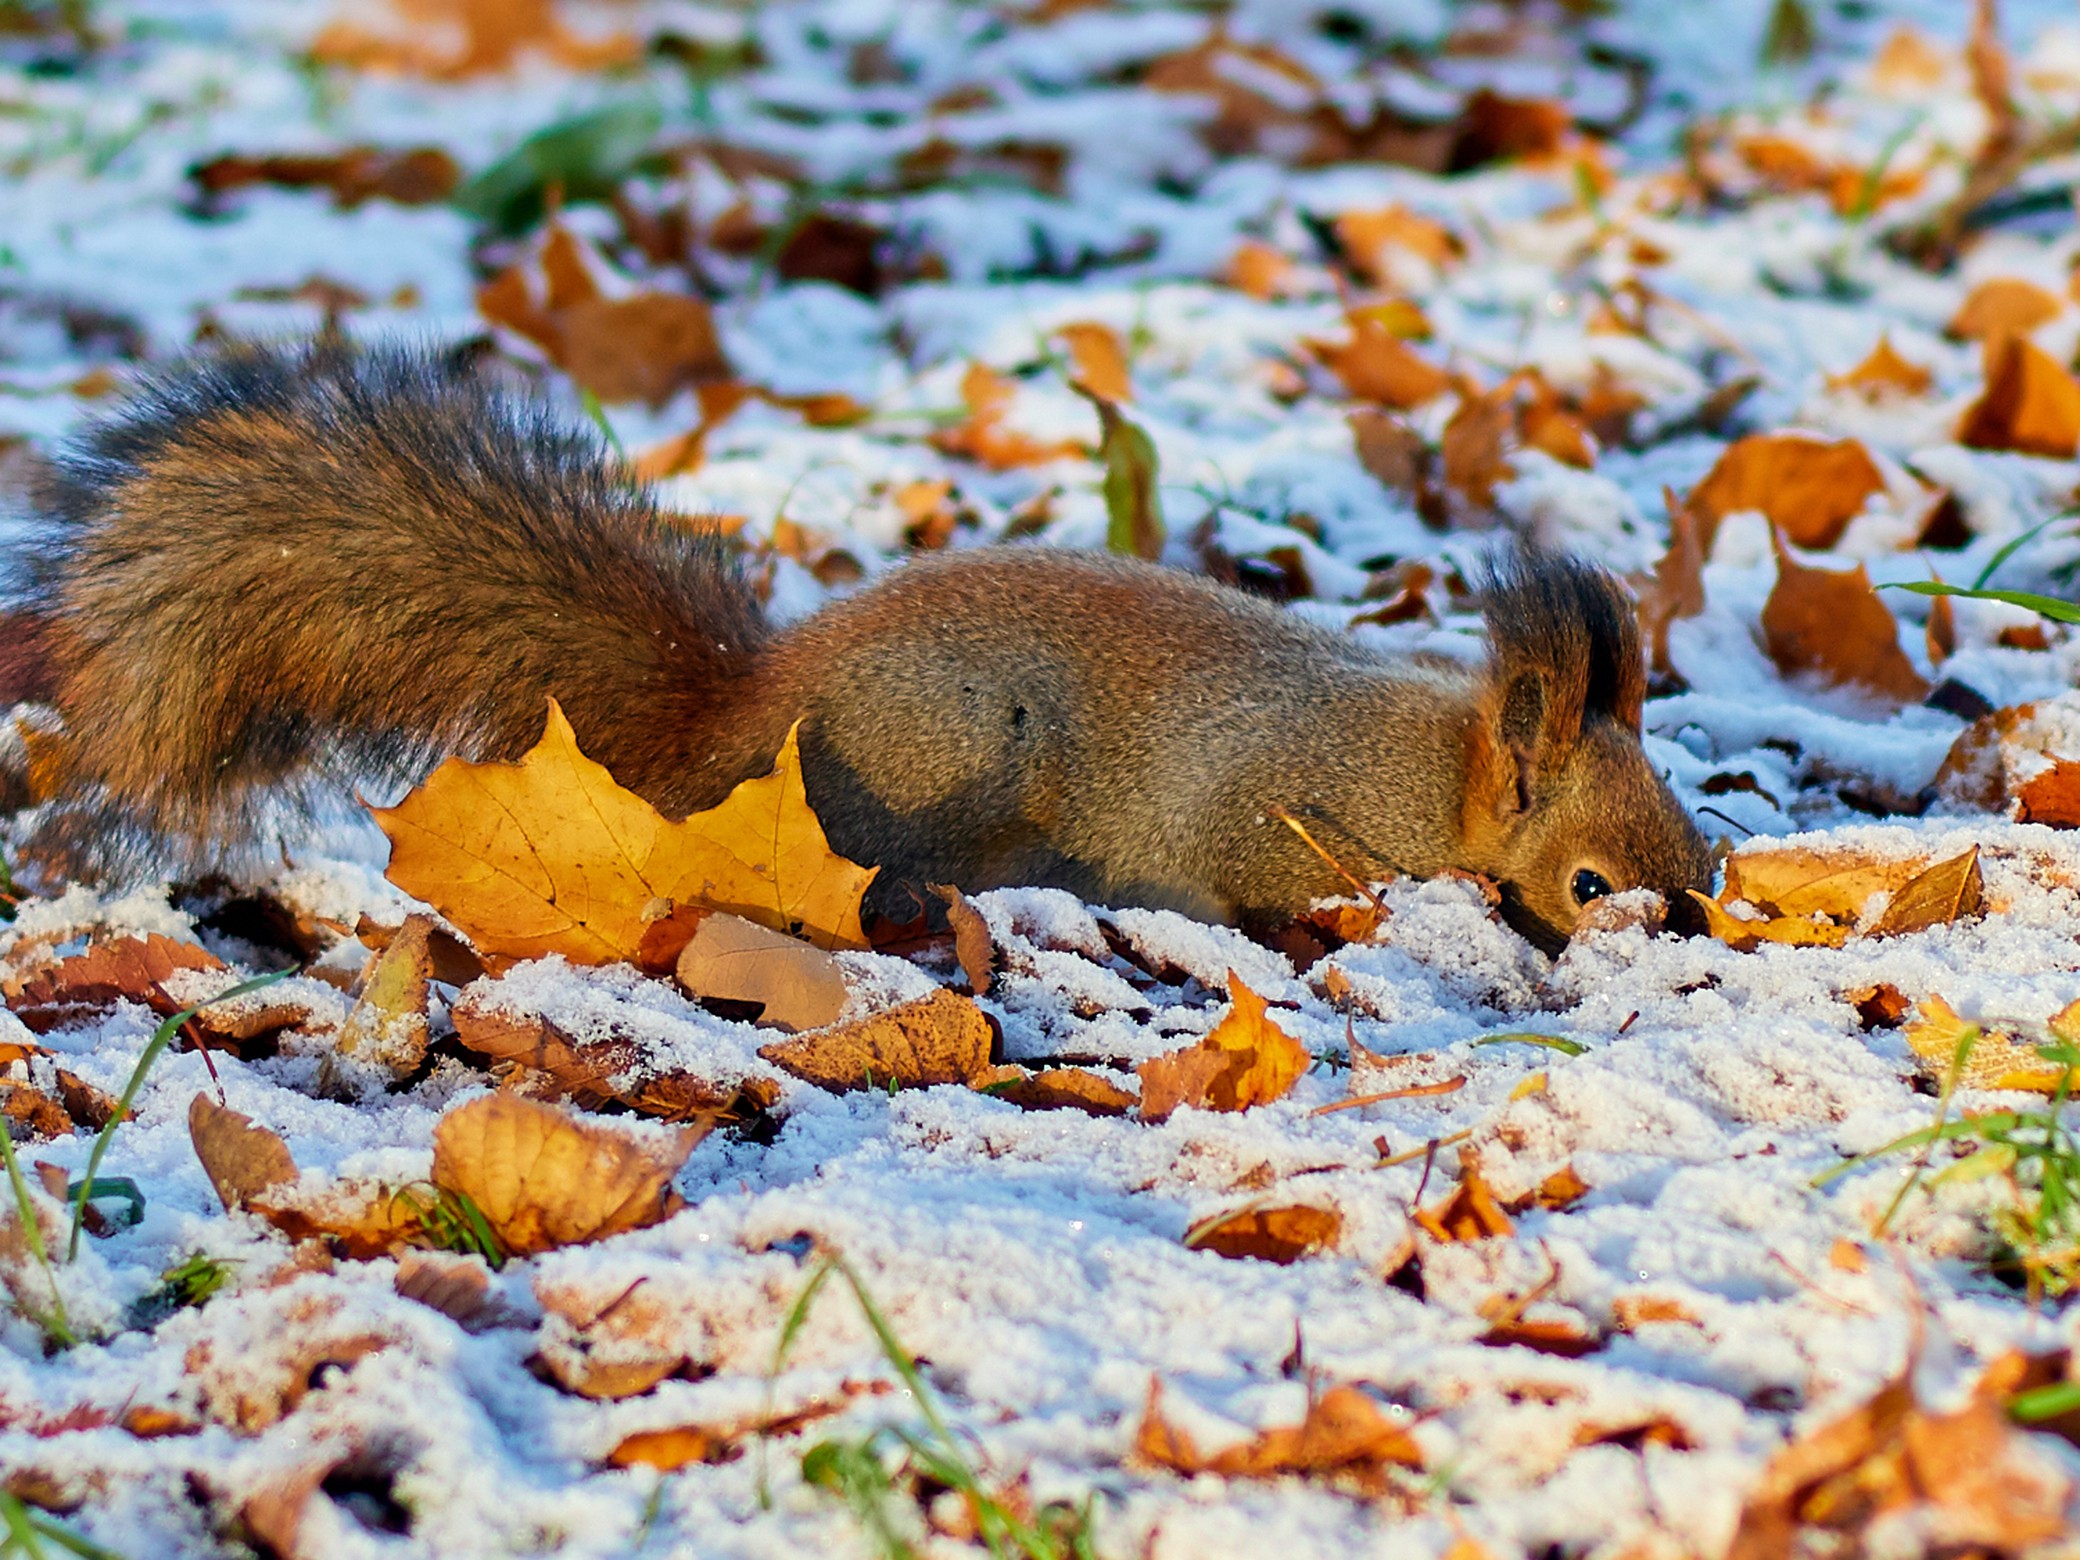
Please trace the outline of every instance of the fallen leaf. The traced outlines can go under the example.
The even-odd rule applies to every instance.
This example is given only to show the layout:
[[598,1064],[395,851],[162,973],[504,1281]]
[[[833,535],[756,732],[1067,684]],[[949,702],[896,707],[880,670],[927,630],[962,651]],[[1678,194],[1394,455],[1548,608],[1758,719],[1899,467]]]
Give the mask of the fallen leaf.
[[400,1256],[392,1286],[398,1295],[442,1314],[468,1330],[474,1331],[497,1317],[500,1308],[492,1298],[490,1270],[481,1256],[444,1252],[406,1251]]
[[836,1021],[848,997],[843,970],[831,953],[742,918],[717,912],[703,918],[679,957],[676,972],[680,983],[697,996],[760,1004],[759,1022],[794,1031],[819,1028]]
[[332,194],[336,208],[352,209],[375,197],[411,207],[446,201],[460,183],[460,169],[448,152],[432,145],[400,152],[364,145],[333,153],[260,156],[220,156],[191,169],[190,176],[211,196],[261,184],[300,189],[323,188]]
[[2037,775],[2024,783],[2016,793],[2017,821],[2042,824],[2059,829],[2080,828],[2080,761],[2059,758]]
[[281,1471],[271,1473],[238,1507],[238,1520],[248,1536],[270,1560],[317,1560],[321,1551],[303,1542],[303,1529],[313,1501],[331,1504],[321,1490],[322,1483],[350,1458],[346,1446],[336,1446]]
[[46,1033],[104,1015],[122,1001],[138,1003],[167,1018],[183,1006],[166,994],[163,983],[179,970],[223,970],[223,962],[202,948],[154,933],[143,938],[121,937],[96,940],[83,952],[30,975],[7,1004],[33,1033]]
[[1561,1318],[1528,1318],[1518,1317],[1495,1322],[1475,1340],[1487,1347],[1520,1347],[1561,1358],[1578,1358],[1600,1351],[1604,1341],[1578,1321]]
[[673,1121],[756,1113],[770,1108],[778,1099],[777,1085],[770,1078],[715,1079],[679,1069],[659,1073],[647,1063],[647,1050],[632,1036],[610,1032],[580,1041],[542,1013],[514,1005],[499,984],[489,983],[465,992],[452,1004],[450,1015],[460,1044],[500,1064],[519,1065],[550,1088],[526,1088],[535,1097],[567,1098],[585,1110],[614,1104]]
[[1137,1069],[1142,1085],[1140,1113],[1144,1121],[1161,1122],[1182,1104],[1231,1113],[1284,1097],[1314,1060],[1306,1048],[1269,1020],[1266,1004],[1231,970],[1228,980],[1232,1008],[1212,1032],[1195,1044],[1142,1063]]
[[808,1083],[839,1092],[868,1088],[917,1087],[969,1083],[989,1067],[994,1031],[987,1017],[972,1000],[941,989],[928,996],[876,1014],[762,1047],[759,1056]]
[[2064,302],[2059,296],[2031,282],[2015,277],[1996,277],[1982,281],[1973,288],[1947,326],[1945,333],[1959,340],[1987,340],[2004,335],[2024,335],[2064,312]]
[[1899,1030],[1903,1039],[1920,1061],[1922,1077],[1940,1089],[1948,1080],[1955,1065],[1958,1046],[1970,1030],[1979,1030],[1956,1080],[1960,1087],[2054,1094],[2068,1075],[2065,1069],[2037,1054],[2042,1041],[1963,1018],[1943,998],[1931,994],[1916,1001],[1916,1016]]
[[1270,300],[1285,290],[1295,269],[1292,259],[1270,244],[1257,240],[1245,240],[1236,250],[1221,277],[1228,285],[1260,300]]
[[1307,345],[1353,397],[1395,410],[1410,410],[1432,400],[1452,387],[1451,376],[1407,347],[1396,332],[1377,317],[1360,311],[1349,316],[1350,334],[1341,344],[1310,341]]
[[2070,459],[2080,447],[2080,382],[2058,361],[2024,337],[2010,335],[1989,339],[1985,345],[1985,386],[1981,398],[1966,411],[1956,432],[1959,442],[1971,447]]
[[1726,859],[1725,903],[1742,900],[1775,916],[1821,915],[1850,922],[1860,917],[1874,894],[1898,891],[1926,870],[1925,859],[1909,857],[1866,857],[1843,851],[1818,851],[1793,847],[1736,851]]
[[1837,1270],[1853,1273],[1865,1273],[1869,1267],[1869,1259],[1863,1247],[1845,1238],[1838,1238],[1832,1244],[1829,1255],[1829,1264]]
[[1884,476],[1862,444],[1853,439],[1831,441],[1804,434],[1757,434],[1731,444],[1689,496],[1686,507],[1698,518],[1700,549],[1709,558],[1719,522],[1730,513],[1757,510],[1799,546],[1820,551],[1832,547],[1872,495],[1885,491]]
[[[650,290],[610,298],[594,279],[593,271],[606,265],[563,227],[552,226],[534,268],[516,264],[479,288],[476,302],[483,317],[530,340],[581,386],[606,403],[641,401],[658,408],[680,390],[707,381],[728,379],[729,371],[707,302],[689,295]],[[533,277],[537,267],[543,277],[539,289]]]
[[447,1111],[434,1127],[433,1183],[444,1191],[471,1199],[509,1254],[528,1255],[598,1240],[660,1222],[681,1205],[669,1181],[707,1131],[705,1126],[652,1131],[641,1136],[573,1115],[564,1109],[507,1095],[489,1095]]
[[1208,1456],[1201,1453],[1191,1435],[1162,1417],[1160,1381],[1152,1381],[1142,1423],[1135,1436],[1134,1451],[1142,1462],[1188,1475],[1211,1473],[1233,1478],[1269,1479],[1288,1475],[1379,1475],[1388,1465],[1419,1470],[1423,1465],[1422,1453],[1406,1429],[1392,1420],[1359,1388],[1345,1384],[1333,1386],[1311,1401],[1300,1425],[1274,1427]]
[[633,63],[640,53],[639,40],[624,32],[592,40],[566,29],[558,14],[558,0],[392,0],[390,25],[373,29],[357,21],[336,21],[323,28],[309,45],[310,58],[319,63],[375,72],[421,75],[444,81],[511,70],[527,55],[538,52],[562,67],[580,73]]
[[1125,347],[1112,327],[1097,323],[1083,322],[1063,326],[1056,332],[1068,349],[1073,372],[1072,379],[1100,401],[1118,404],[1132,401],[1133,393]]
[[1909,1383],[1892,1381],[1868,1400],[1777,1451],[1746,1498],[1726,1560],[1775,1560],[1787,1554],[1812,1552],[1815,1544],[1838,1550],[1824,1535],[1836,1535],[1857,1552],[1876,1518],[1912,1511],[1923,1519],[1917,1531],[1939,1536],[1943,1551],[2011,1554],[2068,1533],[2064,1510],[2074,1482],[2054,1461],[2036,1452],[1995,1403],[1977,1396],[1956,1413],[1934,1414],[1918,1406]]
[[214,1102],[200,1091],[192,1098],[187,1118],[194,1150],[226,1211],[235,1211],[256,1195],[297,1181],[299,1173],[288,1145],[278,1134],[259,1126],[248,1117]]
[[1102,489],[1108,515],[1107,548],[1113,552],[1152,561],[1160,558],[1166,537],[1159,494],[1159,462],[1154,444],[1146,431],[1123,416],[1114,405],[1079,383],[1077,387],[1098,411],[1101,427],[1099,459],[1104,471]]
[[244,1206],[293,1241],[323,1241],[329,1251],[351,1260],[368,1260],[397,1254],[410,1247],[429,1243],[422,1216],[429,1204],[426,1196],[388,1184],[358,1178],[312,1185],[296,1180],[244,1193]]
[[1395,286],[1395,271],[1391,251],[1402,250],[1435,267],[1443,268],[1465,252],[1457,236],[1440,221],[1417,214],[1404,205],[1396,203],[1383,208],[1347,211],[1336,216],[1332,225],[1338,246],[1365,279],[1377,286]]
[[954,936],[956,957],[974,995],[985,995],[992,985],[995,950],[988,923],[976,906],[953,886],[944,884],[927,884],[927,891],[939,898],[946,908],[948,925]]
[[1287,1265],[1335,1245],[1342,1228],[1342,1216],[1333,1209],[1298,1205],[1268,1208],[1251,1206],[1210,1216],[1191,1225],[1183,1239],[1186,1247],[1209,1250],[1225,1258],[1249,1258]]
[[969,415],[964,423],[934,433],[930,442],[944,453],[973,459],[997,471],[1040,464],[1059,459],[1080,457],[1087,453],[1085,446],[1075,440],[1039,441],[1004,425],[1017,391],[1016,382],[977,362],[972,362],[963,377],[961,393]]
[[423,1062],[430,1034],[428,1011],[434,960],[431,942],[438,928],[431,916],[412,913],[382,951],[373,955],[363,976],[361,992],[339,1028],[336,1044],[339,1053],[355,1061],[377,1065],[395,1081],[409,1077]]
[[1896,23],[1872,62],[1871,72],[1873,84],[1888,95],[1915,96],[1942,83],[1950,67],[1948,58],[1923,35],[1908,23]]
[[544,739],[514,764],[448,759],[396,807],[371,810],[391,842],[390,881],[440,910],[483,953],[517,960],[558,953],[584,964],[636,959],[644,941],[646,909],[659,900],[704,904],[832,947],[865,947],[859,904],[874,874],[832,853],[804,793],[796,734],[791,731],[772,775],[740,783],[722,804],[672,823],[580,751],[569,723],[552,699]]
[[1420,434],[1403,419],[1369,407],[1352,410],[1346,421],[1353,434],[1355,452],[1363,468],[1391,490],[1417,500],[1428,485],[1429,450]]
[[747,1438],[786,1437],[817,1421],[844,1412],[856,1397],[887,1392],[887,1383],[845,1381],[834,1398],[812,1401],[789,1411],[710,1426],[688,1425],[631,1433],[618,1442],[606,1459],[607,1466],[621,1468],[642,1466],[668,1472],[701,1463],[716,1463],[731,1460]]
[[1651,668],[1663,674],[1671,670],[1668,644],[1670,627],[1675,620],[1700,616],[1707,606],[1703,576],[1704,551],[1694,514],[1669,491],[1666,495],[1670,520],[1670,544],[1651,579],[1638,593],[1638,609],[1642,628],[1649,643]]
[[60,1100],[29,1084],[0,1081],[0,1131],[17,1132],[31,1142],[71,1136],[75,1133],[75,1122]]
[[1430,1209],[1413,1209],[1412,1220],[1435,1240],[1445,1243],[1468,1242],[1513,1233],[1514,1225],[1482,1175],[1478,1152],[1463,1145],[1460,1151],[1460,1179],[1453,1192]]
[[1794,560],[1780,542],[1776,543],[1777,579],[1761,615],[1766,647],[1777,667],[1787,675],[1814,675],[1828,685],[1854,687],[1896,706],[1919,701],[1930,687],[1901,649],[1895,617],[1873,588],[1862,564],[1842,573],[1807,567]]
[[1081,1068],[1059,1067],[1044,1069],[986,1088],[991,1097],[1008,1101],[1024,1109],[1075,1109],[1094,1116],[1120,1116],[1132,1111],[1138,1102],[1137,1097],[1096,1073]]
[[1612,1323],[1620,1331],[1632,1332],[1645,1325],[1670,1324],[1696,1327],[1702,1325],[1701,1320],[1689,1306],[1677,1298],[1649,1293],[1620,1294],[1613,1302]]
[[1896,395],[1912,398],[1924,395],[1933,387],[1933,375],[1929,369],[1904,359],[1892,346],[1888,335],[1882,334],[1867,358],[1842,375],[1827,377],[1830,389],[1852,391],[1874,401]]
[[1947,924],[1977,914],[1983,905],[1984,885],[1979,863],[1979,849],[1976,845],[1955,857],[1936,863],[1902,886],[1895,894],[1877,923],[1870,928],[1870,936],[1898,935]]
[[1442,480],[1477,512],[1492,509],[1495,487],[1516,475],[1504,452],[1515,434],[1514,386],[1506,382],[1489,393],[1465,395],[1443,430],[1440,442]]
[[1841,947],[1847,940],[1850,928],[1815,916],[1780,916],[1749,920],[1732,916],[1721,902],[1694,890],[1689,890],[1690,897],[1704,913],[1708,931],[1714,938],[1739,951],[1751,951],[1764,942],[1795,946]]
[[1513,1212],[1535,1206],[1551,1211],[1564,1210],[1588,1195],[1591,1188],[1569,1163],[1545,1177],[1532,1192],[1508,1205]]

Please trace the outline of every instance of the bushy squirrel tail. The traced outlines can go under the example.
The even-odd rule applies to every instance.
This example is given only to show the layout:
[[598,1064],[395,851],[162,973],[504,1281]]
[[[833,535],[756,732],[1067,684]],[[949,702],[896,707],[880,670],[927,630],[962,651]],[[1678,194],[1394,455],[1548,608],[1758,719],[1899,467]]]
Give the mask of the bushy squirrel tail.
[[301,348],[236,347],[154,376],[59,455],[31,500],[47,525],[25,572],[32,597],[46,613],[65,737],[60,785],[95,801],[63,828],[58,853],[94,871],[215,865],[224,845],[265,839],[280,805],[350,785],[407,783],[445,753],[512,758],[541,735],[548,696],[560,699],[584,748],[639,792],[665,791],[768,643],[762,610],[720,537],[663,517],[593,433],[486,382],[463,361],[409,348],[363,350],[337,343]]

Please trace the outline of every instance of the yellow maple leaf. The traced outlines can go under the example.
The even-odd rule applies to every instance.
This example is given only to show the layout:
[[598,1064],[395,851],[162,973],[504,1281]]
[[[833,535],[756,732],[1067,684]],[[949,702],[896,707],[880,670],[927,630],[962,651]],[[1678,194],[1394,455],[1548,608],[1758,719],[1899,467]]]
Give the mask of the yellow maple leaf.
[[561,709],[551,700],[544,738],[516,763],[481,763],[449,758],[396,807],[372,810],[392,844],[389,879],[442,912],[486,955],[520,959],[556,953],[586,964],[633,959],[662,902],[706,905],[832,947],[865,947],[859,905],[875,873],[835,854],[805,795],[796,732],[791,730],[771,775],[743,782],[718,806],[675,823],[615,782],[605,767],[584,756]]

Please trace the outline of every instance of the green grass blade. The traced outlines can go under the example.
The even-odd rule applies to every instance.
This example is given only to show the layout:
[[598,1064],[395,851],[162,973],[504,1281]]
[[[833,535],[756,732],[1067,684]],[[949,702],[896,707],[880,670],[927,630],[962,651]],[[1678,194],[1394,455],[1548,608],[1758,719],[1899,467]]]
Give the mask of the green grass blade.
[[1971,589],[1982,590],[1988,587],[1994,575],[2015,553],[2051,526],[2073,517],[2069,514],[2060,514],[2027,529],[2011,539],[2001,547],[1973,581]]
[[2035,1423],[2059,1417],[2080,1410],[2080,1382],[2069,1381],[2050,1384],[2020,1393],[2009,1400],[2008,1411],[2011,1417],[2022,1423]]
[[2027,592],[1960,587],[1934,581],[1915,581],[1888,584],[1878,588],[1904,590],[1926,596],[1948,596],[2001,602],[2022,607],[2054,621],[2080,625],[2080,605],[2052,597]]
[[4,1162],[27,1246],[33,1258],[44,1273],[52,1294],[52,1311],[48,1317],[39,1319],[39,1325],[64,1348],[75,1347],[79,1340],[71,1327],[54,1269],[49,1259],[26,1180],[20,1169],[9,1130],[5,1122],[0,1122],[0,1159]]
[[149,1071],[185,1022],[210,1006],[271,985],[297,972],[292,968],[266,974],[238,984],[163,1021],[153,1032],[119,1099],[117,1108],[97,1135],[75,1198],[66,1258],[69,1263],[77,1258],[89,1196],[101,1163],[120,1125],[126,1120]]
[[1586,1053],[1589,1046],[1562,1036],[1554,1036],[1531,1032],[1513,1032],[1487,1037],[1472,1043],[1474,1048],[1506,1043],[1520,1043],[1542,1047],[1570,1056],[1578,1056]]

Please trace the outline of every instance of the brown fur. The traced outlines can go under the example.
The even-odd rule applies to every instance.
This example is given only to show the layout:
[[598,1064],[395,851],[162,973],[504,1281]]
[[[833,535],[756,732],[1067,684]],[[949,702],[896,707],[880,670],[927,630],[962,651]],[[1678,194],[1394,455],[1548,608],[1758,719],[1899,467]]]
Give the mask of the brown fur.
[[1375,874],[1471,869],[1504,882],[1511,918],[1550,946],[1573,924],[1572,873],[1587,864],[1620,889],[1645,884],[1676,902],[1711,871],[1702,839],[1639,749],[1642,666],[1630,607],[1607,575],[1557,558],[1524,558],[1491,584],[1489,665],[1385,658],[1249,597],[1197,578],[1110,558],[1013,548],[921,560],[786,631],[771,630],[718,540],[671,524],[616,476],[596,442],[424,355],[242,350],[152,383],[65,456],[41,503],[61,524],[38,570],[62,676],[57,699],[75,743],[69,796],[46,840],[101,873],[209,865],[266,838],[281,802],[373,777],[407,783],[445,752],[511,758],[539,736],[546,696],[560,699],[585,749],[668,814],[710,805],[769,762],[798,718],[809,794],[838,850],[884,867],[880,903],[899,915],[924,882],[1056,884],[1098,901],[1168,905],[1219,918],[1282,916],[1343,885],[1268,809],[1289,808],[1352,869]]

